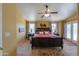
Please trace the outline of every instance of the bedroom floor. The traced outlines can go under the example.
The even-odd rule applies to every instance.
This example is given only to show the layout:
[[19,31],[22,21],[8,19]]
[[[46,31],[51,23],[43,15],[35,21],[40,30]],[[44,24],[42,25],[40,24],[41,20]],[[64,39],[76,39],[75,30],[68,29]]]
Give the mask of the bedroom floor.
[[61,47],[52,48],[54,47],[50,48],[33,48],[32,50],[31,45],[29,40],[26,40],[20,44],[17,48],[17,56],[77,56],[77,46],[73,44],[72,43],[65,40],[64,41],[64,47],[62,51],[60,48]]

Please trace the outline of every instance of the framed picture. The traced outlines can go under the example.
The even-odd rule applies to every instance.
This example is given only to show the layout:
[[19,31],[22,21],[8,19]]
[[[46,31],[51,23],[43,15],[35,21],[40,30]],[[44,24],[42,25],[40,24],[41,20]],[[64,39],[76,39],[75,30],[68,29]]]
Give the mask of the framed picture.
[[24,28],[23,27],[19,27],[19,32],[24,32]]

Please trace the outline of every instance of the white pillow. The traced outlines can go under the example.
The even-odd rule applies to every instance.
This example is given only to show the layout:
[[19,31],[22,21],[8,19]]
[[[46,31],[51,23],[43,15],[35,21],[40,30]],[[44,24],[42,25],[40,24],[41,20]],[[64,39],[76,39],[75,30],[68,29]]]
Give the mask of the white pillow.
[[39,34],[43,34],[43,32],[39,32]]
[[47,31],[45,31],[45,34],[49,34],[49,32]]

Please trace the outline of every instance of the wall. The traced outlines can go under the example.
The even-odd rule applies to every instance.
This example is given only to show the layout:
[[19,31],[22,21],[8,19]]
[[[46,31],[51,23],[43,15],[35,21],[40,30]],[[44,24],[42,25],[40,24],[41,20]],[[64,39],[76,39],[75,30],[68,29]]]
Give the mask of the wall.
[[64,23],[72,22],[74,20],[78,20],[78,13],[77,11],[74,15],[66,19],[65,19]]
[[2,4],[0,2],[0,48],[2,48]]
[[59,21],[59,33],[61,37],[63,37],[64,31],[64,25],[63,21]]
[[29,26],[29,21],[26,21],[26,38],[28,38]]
[[18,32],[18,27],[20,26],[24,26],[25,28],[25,21],[21,14],[20,14],[18,9],[17,8],[16,4],[12,4],[8,3],[10,4],[3,4],[3,45],[4,55],[16,55],[16,48],[18,44],[18,42],[22,39],[24,39],[25,35],[25,31],[21,33]]
[[16,43],[16,5],[14,4],[3,4],[3,46],[4,54],[10,55],[9,54],[15,49]]
[[[17,18],[16,16],[17,23],[16,28],[17,26],[17,39],[18,41],[22,39],[25,39],[26,29],[26,21],[18,9],[17,7],[17,13],[16,11]],[[19,32],[18,29],[19,31],[19,27],[24,27],[24,32]]]

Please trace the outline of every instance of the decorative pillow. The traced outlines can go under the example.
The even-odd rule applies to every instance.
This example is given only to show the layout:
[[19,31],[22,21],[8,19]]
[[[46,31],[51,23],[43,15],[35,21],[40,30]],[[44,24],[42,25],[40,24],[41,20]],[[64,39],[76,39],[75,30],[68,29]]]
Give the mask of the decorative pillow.
[[45,34],[49,34],[49,31],[45,31]]
[[39,32],[39,34],[43,34],[43,32]]

